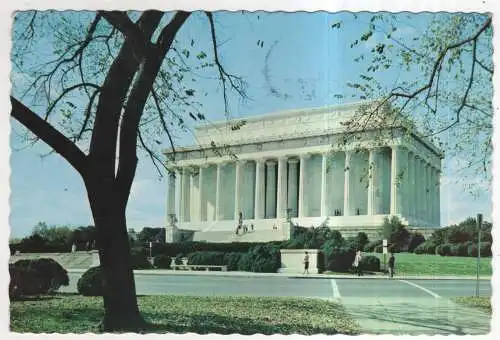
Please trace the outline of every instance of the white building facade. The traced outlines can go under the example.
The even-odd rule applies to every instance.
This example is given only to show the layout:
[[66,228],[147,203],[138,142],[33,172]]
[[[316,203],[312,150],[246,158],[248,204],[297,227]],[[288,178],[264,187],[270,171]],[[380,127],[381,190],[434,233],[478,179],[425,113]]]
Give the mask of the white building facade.
[[[367,131],[360,133],[356,143],[338,143],[344,127],[340,124],[356,113],[360,103],[335,107],[296,110],[246,118],[231,123],[227,121],[196,127],[196,136],[199,146],[179,149],[174,155],[170,149],[166,151],[169,173],[167,212],[171,221],[175,220],[167,230],[167,242],[174,242],[179,230],[192,231],[194,240],[215,242],[283,240],[290,237],[289,223],[305,227],[325,225],[348,235],[360,231],[374,231],[382,224],[385,217],[396,216],[409,227],[435,228],[440,226],[440,196],[439,183],[442,153],[428,141],[403,129],[391,130],[390,137],[380,142],[380,131]],[[235,234],[240,212],[247,232]]]

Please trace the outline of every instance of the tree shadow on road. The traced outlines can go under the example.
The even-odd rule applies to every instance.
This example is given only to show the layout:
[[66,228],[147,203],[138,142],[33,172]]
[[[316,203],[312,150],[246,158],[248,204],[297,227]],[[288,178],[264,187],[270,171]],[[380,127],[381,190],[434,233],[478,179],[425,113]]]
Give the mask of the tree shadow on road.
[[414,335],[423,334],[447,334],[462,335],[471,334],[478,335],[490,333],[491,316],[481,311],[473,310],[456,305],[447,299],[439,299],[425,299],[421,302],[417,299],[399,302],[375,299],[356,304],[344,302],[344,305],[352,317],[357,320],[360,326],[365,330],[361,333],[394,334],[410,334]]

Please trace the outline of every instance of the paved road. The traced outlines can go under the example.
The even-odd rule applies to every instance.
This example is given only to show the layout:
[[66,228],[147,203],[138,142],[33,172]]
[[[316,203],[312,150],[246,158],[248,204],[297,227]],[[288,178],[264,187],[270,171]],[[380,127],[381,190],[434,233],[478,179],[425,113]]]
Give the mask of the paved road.
[[[142,295],[163,294],[198,295],[211,295],[287,296],[321,298],[326,299],[346,297],[412,297],[416,298],[434,296],[428,291],[443,297],[468,296],[475,295],[476,282],[471,280],[409,280],[351,279],[318,279],[275,277],[256,277],[252,278],[244,277],[195,276],[185,275],[147,275],[135,274],[137,293]],[[76,283],[81,274],[77,273],[70,273],[70,286],[61,288],[62,292],[76,292]],[[483,279],[480,283],[480,296],[491,296],[491,283]]]
[[[340,279],[316,278],[258,277],[233,277],[202,275],[153,275],[135,274],[137,293],[141,295],[152,294],[196,295],[205,296],[217,295],[294,297],[315,298],[331,300],[339,300],[363,329],[363,333],[378,334],[393,334],[397,335],[408,334],[418,335],[423,334],[487,334],[490,330],[491,316],[481,311],[460,306],[452,302],[450,298],[458,296],[474,296],[477,283],[473,280],[432,280],[364,279],[350,278]],[[61,292],[76,292],[76,283],[81,274],[70,273],[70,286],[61,288]],[[491,296],[492,290],[490,280],[481,280],[480,285],[480,296]]]

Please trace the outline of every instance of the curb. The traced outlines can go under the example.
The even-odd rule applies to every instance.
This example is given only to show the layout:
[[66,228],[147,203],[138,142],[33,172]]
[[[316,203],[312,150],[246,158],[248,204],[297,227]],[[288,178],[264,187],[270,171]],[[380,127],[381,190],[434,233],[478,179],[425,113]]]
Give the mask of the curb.
[[[147,275],[159,275],[163,276],[167,275],[188,276],[207,276],[230,277],[263,278],[268,278],[272,277],[277,278],[302,279],[353,279],[368,280],[372,279],[379,280],[388,280],[388,276],[382,275],[364,276],[360,277],[353,275],[331,275],[313,274],[309,275],[291,274],[269,273],[228,272],[217,272],[195,271],[183,271],[161,270],[134,270],[134,274]],[[392,280],[473,280],[477,280],[477,277],[467,276],[394,276]],[[83,273],[88,269],[68,269],[68,273]],[[491,277],[480,277],[479,280],[491,280]]]

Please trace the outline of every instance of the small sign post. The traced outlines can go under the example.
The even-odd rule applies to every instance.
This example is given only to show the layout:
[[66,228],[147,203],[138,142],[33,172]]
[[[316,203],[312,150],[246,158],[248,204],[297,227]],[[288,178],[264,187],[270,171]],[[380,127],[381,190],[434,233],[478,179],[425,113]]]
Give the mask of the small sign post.
[[383,239],[383,244],[382,242],[383,248],[383,257],[384,265],[384,269],[385,273],[387,271],[386,260],[386,255],[388,252],[387,245],[388,247],[388,241],[387,239]]
[[476,287],[476,297],[479,297],[479,279],[480,259],[481,255],[480,251],[481,243],[481,234],[482,218],[482,214],[477,214],[477,218],[476,221],[478,234],[477,245],[477,266],[476,270],[477,274]]

